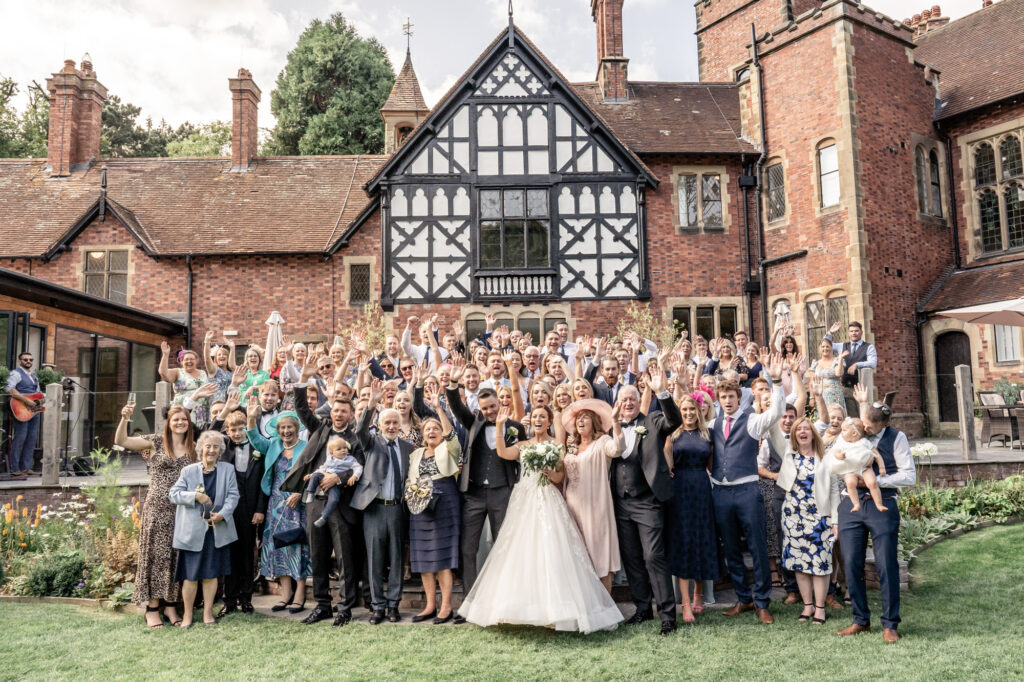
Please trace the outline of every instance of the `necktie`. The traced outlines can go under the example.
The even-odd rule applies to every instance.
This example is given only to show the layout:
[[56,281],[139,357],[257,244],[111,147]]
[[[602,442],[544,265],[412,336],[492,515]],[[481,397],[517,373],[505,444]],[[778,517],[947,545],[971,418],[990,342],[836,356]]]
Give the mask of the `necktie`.
[[402,496],[402,490],[401,469],[399,459],[398,450],[395,441],[390,441],[388,445],[390,457],[390,462],[393,480],[393,499],[400,499]]
[[727,416],[725,420],[724,430],[724,438],[727,440],[729,437],[731,429],[731,423],[733,419],[731,416]]

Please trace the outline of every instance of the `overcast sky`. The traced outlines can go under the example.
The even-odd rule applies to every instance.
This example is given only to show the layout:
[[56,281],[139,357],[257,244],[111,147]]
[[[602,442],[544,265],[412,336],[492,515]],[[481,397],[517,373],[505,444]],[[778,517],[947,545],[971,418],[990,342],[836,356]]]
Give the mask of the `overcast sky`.
[[[301,32],[311,19],[341,11],[365,36],[374,36],[386,46],[397,72],[404,58],[405,40],[401,28],[408,15],[414,24],[412,42],[413,61],[428,104],[432,106],[507,23],[507,0],[137,0],[0,0],[0,73],[23,85],[35,79],[40,84],[69,57],[77,62],[88,51],[101,82],[122,99],[143,107],[143,113],[176,125],[186,120],[197,122],[231,118],[227,80],[241,65],[250,69],[263,92],[259,115],[260,127],[271,127],[270,92]],[[697,80],[694,7],[692,0],[626,0],[624,7],[624,40],[632,80]],[[595,33],[588,0],[514,0],[516,22],[567,77],[574,81],[593,80],[596,68]],[[870,6],[900,20],[925,8],[926,1],[868,0]],[[980,8],[981,0],[946,0],[941,2],[944,14],[956,18]]]

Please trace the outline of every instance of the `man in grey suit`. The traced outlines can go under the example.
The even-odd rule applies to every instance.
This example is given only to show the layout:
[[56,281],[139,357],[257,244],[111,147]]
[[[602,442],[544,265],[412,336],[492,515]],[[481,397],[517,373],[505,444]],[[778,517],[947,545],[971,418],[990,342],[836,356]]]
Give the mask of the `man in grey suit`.
[[[414,448],[412,444],[398,438],[400,419],[398,412],[393,409],[385,409],[380,414],[378,432],[371,436],[370,429],[382,392],[383,383],[379,380],[373,380],[369,401],[358,423],[356,436],[365,456],[364,472],[356,487],[351,504],[353,508],[363,511],[363,528],[369,568],[372,613],[369,623],[377,625],[386,617],[391,622],[399,622],[401,618],[398,609],[402,591],[404,542],[407,522],[403,497],[410,455]],[[383,588],[385,567],[389,567],[386,596]]]

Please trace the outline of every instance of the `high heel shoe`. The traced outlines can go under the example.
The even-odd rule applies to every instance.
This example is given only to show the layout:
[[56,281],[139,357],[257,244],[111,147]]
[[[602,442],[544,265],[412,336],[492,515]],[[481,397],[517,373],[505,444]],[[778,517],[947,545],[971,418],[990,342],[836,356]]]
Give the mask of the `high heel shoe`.
[[[301,603],[288,609],[289,614],[296,614],[301,612],[305,610],[306,599],[304,598]],[[296,603],[293,600],[291,603],[292,604]]]
[[[162,629],[164,626],[162,613],[157,623],[152,625],[147,622],[147,627],[150,629]],[[159,606],[155,607],[151,607],[147,605],[146,608],[146,613],[159,613],[160,611]]]
[[825,618],[818,618],[816,617],[812,618],[812,625],[823,625],[826,623],[827,615],[824,605],[819,606],[815,604],[814,607],[816,612],[820,609],[824,615],[825,613]]
[[692,611],[696,614],[697,613],[704,613],[703,595],[702,593],[694,595],[694,600],[691,606]]
[[691,612],[689,615],[686,615],[686,609],[685,607],[681,609],[683,612],[683,619],[682,617],[683,622],[695,622],[695,617],[693,614],[693,609],[692,604],[689,608]]
[[[802,613],[798,616],[797,621],[802,623],[807,621],[811,619],[813,615],[813,610],[811,614],[804,614]],[[804,603],[804,606],[810,606],[814,607],[815,605],[812,603]]]

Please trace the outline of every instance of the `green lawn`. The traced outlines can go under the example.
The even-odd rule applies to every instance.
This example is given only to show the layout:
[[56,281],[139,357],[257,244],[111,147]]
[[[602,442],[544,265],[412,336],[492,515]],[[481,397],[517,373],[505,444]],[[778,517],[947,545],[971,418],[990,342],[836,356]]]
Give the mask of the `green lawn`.
[[[475,627],[376,626],[360,623],[337,630],[325,623],[314,627],[258,616],[234,617],[215,628],[144,630],[140,618],[67,606],[0,604],[0,679],[150,680],[293,679],[592,679],[596,678],[809,679],[892,679],[899,680],[1002,679],[1024,677],[1024,583],[1020,578],[1024,549],[1024,525],[976,531],[926,551],[913,567],[914,591],[904,597],[900,644],[884,645],[880,630],[854,638],[838,638],[832,633],[849,622],[849,611],[833,615],[824,629],[794,622],[799,609],[774,605],[776,625],[762,626],[748,613],[736,621],[711,612],[670,638],[658,638],[654,624],[585,636],[527,628],[480,629]],[[875,627],[879,629],[877,593],[871,593]]]

